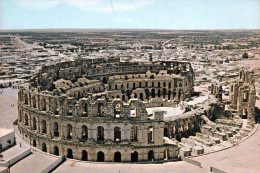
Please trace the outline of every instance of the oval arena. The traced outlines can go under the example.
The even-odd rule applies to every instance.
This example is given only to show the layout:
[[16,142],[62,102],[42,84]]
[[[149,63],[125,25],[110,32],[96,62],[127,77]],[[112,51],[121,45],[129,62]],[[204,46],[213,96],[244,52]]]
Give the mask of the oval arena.
[[200,129],[201,114],[212,111],[207,107],[196,114],[183,109],[179,106],[181,102],[189,100],[193,96],[194,72],[189,62],[165,61],[141,63],[121,62],[118,58],[113,59],[90,59],[70,61],[42,67],[38,74],[31,78],[29,88],[23,88],[19,90],[18,99],[18,128],[25,141],[45,152],[52,154],[85,161],[127,162],[170,160],[178,159],[179,151],[178,146],[174,141],[179,140],[183,137],[187,137]]

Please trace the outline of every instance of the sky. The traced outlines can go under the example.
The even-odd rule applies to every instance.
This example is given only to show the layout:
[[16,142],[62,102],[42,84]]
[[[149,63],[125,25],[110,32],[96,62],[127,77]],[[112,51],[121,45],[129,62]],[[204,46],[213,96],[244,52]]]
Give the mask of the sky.
[[0,29],[51,29],[61,28],[102,29],[111,28],[118,29],[161,29],[184,30],[201,29],[260,29],[260,0],[0,0]]

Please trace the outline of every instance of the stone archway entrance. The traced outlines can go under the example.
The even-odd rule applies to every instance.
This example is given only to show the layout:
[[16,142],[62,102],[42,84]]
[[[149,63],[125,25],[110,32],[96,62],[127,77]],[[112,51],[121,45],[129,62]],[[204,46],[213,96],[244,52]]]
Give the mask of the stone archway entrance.
[[131,153],[131,162],[138,162],[138,152],[134,151],[135,152]]
[[97,162],[104,162],[105,158],[104,153],[100,151],[97,153]]
[[119,152],[115,152],[114,157],[114,162],[121,162],[121,153]]

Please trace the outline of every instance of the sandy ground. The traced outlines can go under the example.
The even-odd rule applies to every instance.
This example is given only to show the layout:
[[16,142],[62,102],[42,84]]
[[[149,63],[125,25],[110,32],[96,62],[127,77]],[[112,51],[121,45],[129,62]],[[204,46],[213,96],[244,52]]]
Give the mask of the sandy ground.
[[[11,123],[18,117],[17,102],[18,94],[18,90],[13,89],[9,88],[6,89],[0,89],[0,93],[3,93],[1,94],[0,95],[0,117],[1,119],[0,124],[0,128],[12,129]],[[14,104],[14,107],[11,107],[11,104]]]

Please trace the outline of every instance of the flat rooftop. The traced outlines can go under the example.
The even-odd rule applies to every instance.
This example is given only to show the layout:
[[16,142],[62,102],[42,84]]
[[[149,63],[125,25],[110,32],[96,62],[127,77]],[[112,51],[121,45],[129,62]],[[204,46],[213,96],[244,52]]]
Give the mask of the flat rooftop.
[[14,131],[12,129],[0,128],[0,138],[12,132]]
[[16,146],[12,147],[5,151],[1,153],[3,156],[0,160],[4,162],[7,160],[8,160],[23,152],[29,148],[30,147],[21,147],[18,145],[14,145]]
[[33,172],[31,173],[41,172],[49,166],[58,159],[58,157],[52,156],[42,153],[38,152],[34,152],[34,153],[30,155],[18,162],[10,168],[10,172],[15,173],[28,173]]

